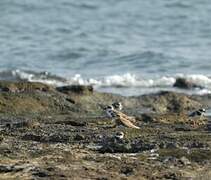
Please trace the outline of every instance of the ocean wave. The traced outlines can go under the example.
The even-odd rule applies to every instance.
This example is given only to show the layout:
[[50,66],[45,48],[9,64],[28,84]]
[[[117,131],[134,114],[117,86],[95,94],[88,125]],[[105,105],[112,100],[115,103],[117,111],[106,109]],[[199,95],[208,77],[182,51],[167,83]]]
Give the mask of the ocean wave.
[[204,94],[211,93],[211,77],[200,74],[184,75],[186,74],[177,74],[174,76],[165,76],[154,78],[145,78],[138,76],[134,74],[128,73],[120,75],[113,75],[107,76],[100,78],[86,78],[80,75],[81,74],[76,74],[71,77],[66,78],[54,75],[48,72],[42,72],[24,71],[17,69],[19,70],[5,71],[1,71],[0,74],[1,80],[23,81],[36,82],[40,82],[51,85],[55,86],[72,85],[92,85],[98,88],[106,88],[110,87],[115,88],[156,88],[154,89],[163,88],[171,88],[175,82],[177,78],[183,78],[200,86],[205,88],[201,89],[198,89],[197,92],[195,90],[194,94]]

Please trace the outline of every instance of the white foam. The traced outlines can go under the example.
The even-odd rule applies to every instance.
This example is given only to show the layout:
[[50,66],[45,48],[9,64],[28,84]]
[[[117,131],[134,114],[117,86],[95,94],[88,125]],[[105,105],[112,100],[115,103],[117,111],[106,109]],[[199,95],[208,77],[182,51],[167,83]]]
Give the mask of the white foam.
[[37,73],[33,72],[22,71],[18,69],[16,70],[11,71],[11,73],[14,79],[25,80],[25,81],[34,82],[39,82],[50,85],[57,86],[61,86],[66,84],[63,80],[62,78],[51,77],[50,76],[48,72]]
[[69,83],[71,84],[90,85],[94,85],[104,87],[108,87],[112,86],[115,87],[145,87],[164,86],[169,86],[173,85],[176,79],[173,77],[163,77],[156,79],[143,79],[133,74],[127,73],[126,74],[120,75],[115,75],[103,77],[102,79],[92,79],[94,78],[85,79],[79,74],[77,74],[68,80]]
[[9,72],[0,72],[0,74],[6,74],[12,76],[7,79],[22,80],[33,82],[40,82],[51,85],[57,86],[70,85],[74,84],[79,85],[92,85],[98,88],[112,87],[114,88],[118,87],[118,88],[122,87],[127,88],[147,88],[147,89],[151,88],[153,89],[172,88],[173,85],[178,77],[187,79],[187,80],[205,88],[201,89],[196,89],[191,91],[195,94],[211,94],[211,77],[200,74],[184,75],[186,74],[177,74],[174,76],[165,76],[154,78],[146,78],[129,73],[112,75],[106,76],[102,78],[84,78],[79,74],[75,74],[74,76],[67,78],[63,78],[53,75],[52,75],[47,72],[43,72],[39,73],[27,71],[17,70]]
[[178,77],[181,77],[187,79],[189,81],[201,86],[206,87],[211,87],[211,78],[207,76],[200,74],[195,74],[189,75],[179,74]]

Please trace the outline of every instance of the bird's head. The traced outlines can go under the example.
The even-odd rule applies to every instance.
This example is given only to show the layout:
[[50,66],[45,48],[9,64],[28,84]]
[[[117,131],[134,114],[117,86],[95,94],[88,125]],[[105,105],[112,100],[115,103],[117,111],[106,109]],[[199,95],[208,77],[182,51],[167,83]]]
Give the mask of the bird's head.
[[108,106],[105,108],[106,114],[109,115],[107,116],[111,118],[114,117],[114,110],[113,106]]
[[113,105],[112,106],[116,109],[118,110],[122,110],[123,106],[122,106],[121,102],[115,102],[111,104]]
[[114,107],[111,105],[107,106],[105,108],[106,112],[108,110],[114,110]]
[[124,133],[122,132],[117,132],[115,136],[115,137],[119,139],[123,139],[124,137]]
[[204,113],[206,112],[206,109],[202,108],[198,110],[201,112]]

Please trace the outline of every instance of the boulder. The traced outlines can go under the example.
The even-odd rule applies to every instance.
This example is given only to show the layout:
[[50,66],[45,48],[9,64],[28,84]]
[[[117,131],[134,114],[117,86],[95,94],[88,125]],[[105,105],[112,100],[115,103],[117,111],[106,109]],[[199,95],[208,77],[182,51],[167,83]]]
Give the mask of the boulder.
[[72,85],[68,86],[64,86],[55,88],[60,92],[67,94],[73,93],[86,95],[88,94],[92,94],[94,90],[92,86],[88,85],[90,86],[76,85]]
[[176,87],[184,89],[189,89],[198,88],[202,89],[203,87],[198,85],[183,78],[177,78],[175,83],[174,83],[173,87]]

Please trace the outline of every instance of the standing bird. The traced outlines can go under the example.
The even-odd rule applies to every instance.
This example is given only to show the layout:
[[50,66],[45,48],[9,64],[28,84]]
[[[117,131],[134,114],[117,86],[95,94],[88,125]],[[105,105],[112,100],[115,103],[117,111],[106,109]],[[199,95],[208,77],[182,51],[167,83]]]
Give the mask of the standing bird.
[[121,102],[115,102],[111,104],[113,105],[110,106],[112,106],[114,111],[119,113],[120,114],[122,115],[120,116],[130,119],[131,122],[135,123],[136,121],[135,117],[129,116],[128,116],[120,111],[123,109],[123,104],[122,106]]
[[121,125],[132,128],[139,129],[141,128],[135,125],[131,122],[131,117],[128,116],[123,113],[119,112],[120,111],[115,110],[113,106],[107,106],[106,108],[106,112],[108,116],[109,117],[113,119],[115,123],[116,126]]
[[114,136],[114,138],[118,140],[122,140],[124,137],[124,133],[120,131],[121,132],[117,132]]
[[121,103],[122,102],[115,102],[111,104],[113,105],[111,106],[113,106],[115,110],[121,111],[123,107]]
[[190,117],[193,119],[194,127],[196,126],[196,122],[197,120],[201,120],[202,117],[204,117],[206,110],[204,108],[200,108],[202,109],[199,109],[189,114],[189,118]]

